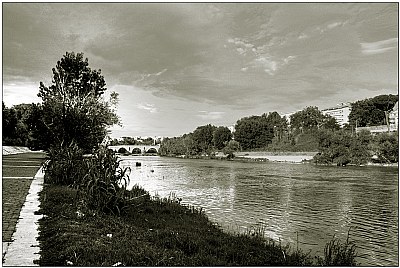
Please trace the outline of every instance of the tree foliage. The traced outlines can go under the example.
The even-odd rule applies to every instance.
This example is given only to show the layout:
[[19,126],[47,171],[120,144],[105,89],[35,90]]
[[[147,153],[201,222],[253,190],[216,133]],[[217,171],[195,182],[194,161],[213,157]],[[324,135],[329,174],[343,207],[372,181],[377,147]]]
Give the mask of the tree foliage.
[[214,132],[213,133],[213,145],[214,145],[216,149],[220,150],[223,149],[232,138],[232,134],[228,127],[219,126],[221,127],[216,128]]
[[243,150],[258,148],[262,148],[271,143],[274,135],[274,130],[273,126],[269,124],[266,116],[252,116],[250,117],[245,117],[237,121],[235,128],[235,140],[239,142]]
[[239,142],[238,142],[234,140],[230,140],[227,144],[223,149],[223,153],[226,154],[229,159],[233,158],[235,156],[234,153],[240,151],[241,148]]
[[40,125],[41,116],[37,116],[40,108],[40,104],[23,104],[15,105],[11,108],[7,108],[3,101],[3,145],[26,146],[32,148],[38,148],[36,140],[37,140],[35,133],[36,128]]
[[291,120],[290,119],[292,131],[295,133],[304,133],[309,131],[313,131],[317,129],[323,129],[338,130],[340,127],[335,118],[329,115],[325,115],[316,107],[311,106],[297,112],[290,116]]
[[392,134],[385,133],[381,133],[375,137],[374,142],[372,145],[372,149],[374,153],[378,158],[379,161],[383,163],[394,163],[398,162],[399,158],[398,143],[398,133]]
[[192,135],[193,137],[193,141],[195,142],[195,146],[197,150],[199,153],[203,153],[210,154],[213,148],[213,136],[214,132],[216,129],[216,127],[210,124],[202,126],[200,126],[196,128]]
[[73,141],[81,148],[86,151],[90,151],[98,146],[103,140],[107,133],[107,127],[119,122],[117,116],[112,108],[112,104],[116,104],[118,94],[112,93],[109,101],[106,101],[103,96],[106,89],[106,84],[104,78],[101,74],[101,70],[93,70],[88,67],[88,59],[83,60],[83,53],[76,54],[67,52],[61,60],[57,62],[56,68],[53,68],[53,76],[52,85],[46,87],[41,81],[38,96],[42,98],[43,102],[43,123],[46,128],[46,132],[41,135],[45,135],[48,141],[44,149],[48,149],[52,144],[69,144]]
[[318,132],[319,154],[314,159],[316,163],[344,165],[351,164],[358,165],[365,164],[371,161],[371,156],[376,155],[379,162],[386,163],[391,163],[398,162],[398,137],[397,133],[380,133],[373,137],[369,131],[362,131],[356,135],[352,135],[350,131],[343,130],[337,131],[321,130]]
[[371,126],[382,125],[386,124],[386,119],[385,112],[389,112],[393,108],[395,104],[398,100],[398,95],[393,95],[379,95],[373,98],[366,99],[357,101],[351,104],[352,105],[352,109],[349,115],[349,124],[354,127],[356,126],[361,127],[366,127]]

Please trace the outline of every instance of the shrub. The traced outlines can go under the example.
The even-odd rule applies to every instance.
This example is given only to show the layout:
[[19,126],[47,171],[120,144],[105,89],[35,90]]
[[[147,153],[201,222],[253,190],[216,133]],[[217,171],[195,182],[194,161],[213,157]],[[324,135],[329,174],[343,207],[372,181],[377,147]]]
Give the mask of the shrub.
[[223,148],[223,153],[226,154],[228,159],[234,158],[235,157],[234,152],[236,152],[240,150],[240,146],[239,142],[238,142],[234,140],[230,140],[227,145]]
[[393,134],[383,133],[379,134],[376,136],[372,146],[373,149],[381,162],[387,163],[391,163],[398,162],[398,133],[396,132]]

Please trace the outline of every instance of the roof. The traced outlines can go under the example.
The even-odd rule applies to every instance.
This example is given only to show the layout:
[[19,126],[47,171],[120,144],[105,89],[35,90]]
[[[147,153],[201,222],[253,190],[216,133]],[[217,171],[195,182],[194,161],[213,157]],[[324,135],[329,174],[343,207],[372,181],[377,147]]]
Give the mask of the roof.
[[351,108],[351,104],[349,103],[342,103],[338,104],[335,106],[323,109],[320,111],[324,111],[333,110],[340,109],[348,107]]

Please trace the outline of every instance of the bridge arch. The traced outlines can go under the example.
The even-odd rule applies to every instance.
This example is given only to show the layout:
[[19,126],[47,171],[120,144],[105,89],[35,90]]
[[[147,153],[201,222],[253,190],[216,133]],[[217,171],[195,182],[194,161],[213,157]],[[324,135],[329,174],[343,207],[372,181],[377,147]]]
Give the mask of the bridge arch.
[[[113,150],[114,152],[118,152],[124,150],[124,148],[127,152],[131,153],[135,153],[137,152],[138,154],[142,153],[142,154],[148,152],[150,149],[150,153],[158,153],[159,151],[160,145],[115,145],[113,146],[109,146],[108,148]],[[140,153],[139,152],[138,150],[140,150]]]

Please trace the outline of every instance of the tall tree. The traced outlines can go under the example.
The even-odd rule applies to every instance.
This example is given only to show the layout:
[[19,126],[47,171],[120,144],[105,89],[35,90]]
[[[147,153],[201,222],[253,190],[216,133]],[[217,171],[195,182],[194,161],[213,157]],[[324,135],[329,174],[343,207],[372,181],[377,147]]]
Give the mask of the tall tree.
[[305,131],[317,129],[321,126],[324,120],[324,115],[319,111],[317,107],[309,106],[311,107],[307,107],[301,111],[297,112],[290,116],[291,128],[297,132],[301,132],[302,133]]
[[386,119],[385,112],[390,111],[398,100],[398,95],[379,95],[373,98],[366,99],[357,101],[352,104],[352,109],[349,115],[349,124],[354,127],[356,126],[361,127],[380,125],[386,124]]
[[276,138],[276,140],[281,141],[285,132],[287,132],[288,123],[287,122],[286,117],[281,117],[278,112],[274,111],[275,112],[271,112],[267,115],[265,114],[262,116],[266,116],[267,121],[270,126],[273,127],[274,131],[274,138]]
[[202,152],[210,153],[210,150],[212,150],[213,144],[213,134],[216,127],[210,124],[207,125],[201,126],[200,126],[196,128],[192,135],[193,139],[196,144],[196,147],[200,150],[198,151]]
[[52,86],[46,87],[41,81],[38,96],[42,98],[43,102],[43,122],[47,130],[45,134],[49,140],[49,144],[68,144],[73,141],[80,147],[86,151],[90,151],[98,146],[103,140],[107,133],[107,127],[119,122],[118,118],[111,106],[116,103],[117,96],[116,93],[111,94],[111,98],[108,102],[104,99],[103,95],[106,90],[106,84],[104,78],[101,74],[101,70],[92,70],[88,65],[88,59],[83,59],[83,53],[76,54],[67,52],[61,60],[57,62],[56,67],[52,69],[53,73]]
[[213,143],[216,149],[220,150],[224,148],[232,138],[232,134],[228,127],[221,126],[217,128],[216,128],[214,132],[213,133]]
[[239,142],[243,150],[249,149],[262,148],[271,143],[274,135],[274,131],[273,127],[268,122],[265,116],[253,116],[249,117],[245,117],[238,120],[235,126],[235,140]]

